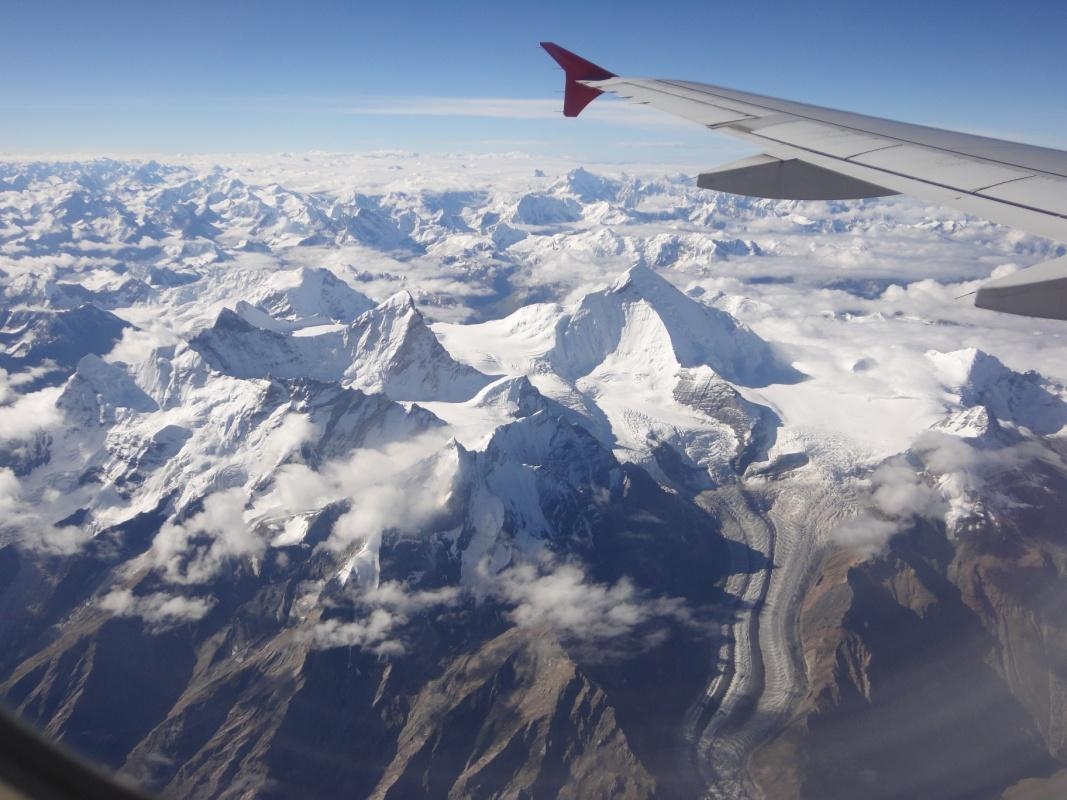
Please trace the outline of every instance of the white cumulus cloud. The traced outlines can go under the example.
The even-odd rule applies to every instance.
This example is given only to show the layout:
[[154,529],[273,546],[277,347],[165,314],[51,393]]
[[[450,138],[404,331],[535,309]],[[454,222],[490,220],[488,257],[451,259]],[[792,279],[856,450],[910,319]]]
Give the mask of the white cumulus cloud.
[[938,490],[927,484],[922,474],[903,457],[898,457],[882,463],[872,474],[868,510],[838,526],[832,533],[832,538],[839,544],[873,555],[884,550],[892,536],[906,529],[916,518],[935,519],[943,516],[949,507]]
[[99,600],[99,604],[101,608],[117,616],[142,618],[150,630],[158,632],[182,623],[197,621],[205,616],[215,603],[212,599],[189,597],[164,593],[153,593],[145,595],[136,595],[129,589],[119,588],[113,590]]
[[462,599],[462,590],[455,586],[426,590],[412,590],[404,584],[393,581],[359,592],[356,607],[361,616],[350,621],[334,618],[322,621],[313,626],[310,632],[313,647],[324,649],[339,647],[361,647],[383,656],[398,656],[408,651],[409,643],[404,639],[402,629],[417,614],[455,606]]
[[511,608],[508,615],[519,627],[548,627],[563,640],[583,648],[589,657],[640,651],[663,641],[669,624],[693,625],[696,621],[693,612],[681,598],[651,594],[635,586],[632,581],[624,577],[611,584],[599,582],[589,577],[581,565],[574,563],[553,564],[551,560],[539,565],[525,563],[515,565],[487,579],[490,591]]

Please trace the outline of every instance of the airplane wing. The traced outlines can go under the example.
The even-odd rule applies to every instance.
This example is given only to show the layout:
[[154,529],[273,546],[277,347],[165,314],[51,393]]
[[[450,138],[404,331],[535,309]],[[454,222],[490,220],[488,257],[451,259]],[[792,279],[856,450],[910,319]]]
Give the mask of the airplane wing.
[[[687,81],[620,77],[552,43],[542,42],[542,46],[565,71],[564,116],[575,116],[603,92],[656,108],[758,146],[764,154],[720,167],[698,176],[699,187],[766,198],[827,200],[875,197],[901,193],[948,206],[1045,237],[1067,243],[1067,152],[878,118]],[[983,285],[974,296],[978,307],[1028,316],[1067,319],[1067,258],[1060,258]]]

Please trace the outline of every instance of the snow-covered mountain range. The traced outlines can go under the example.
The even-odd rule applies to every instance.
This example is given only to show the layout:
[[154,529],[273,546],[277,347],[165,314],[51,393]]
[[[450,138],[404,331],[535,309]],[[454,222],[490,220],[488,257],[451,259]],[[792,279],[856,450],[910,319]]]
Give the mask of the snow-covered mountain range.
[[[802,638],[833,617],[835,635],[853,628],[812,589],[923,557],[958,583],[952,555],[984,570],[988,533],[1055,522],[1020,522],[1042,493],[1052,510],[1067,479],[1062,432],[1067,422],[1067,341],[1057,324],[995,316],[954,301],[984,279],[1048,257],[1056,245],[902,200],[841,204],[765,202],[698,191],[689,179],[572,169],[548,177],[516,156],[465,174],[463,162],[396,154],[351,161],[342,181],[331,164],[311,179],[281,159],[267,181],[255,165],[199,168],[121,161],[0,164],[0,633],[0,691],[19,712],[97,758],[175,796],[322,795],[339,785],[363,796],[611,796],[758,796],[764,768],[783,768],[782,735],[799,736],[796,719],[825,720],[833,703],[804,689],[875,680],[821,669],[829,639]],[[997,790],[1048,773],[1064,755],[1058,732],[1021,699],[1031,759],[988,779]],[[897,603],[933,605],[930,572],[886,580]],[[974,614],[1011,649],[1007,604],[977,600]],[[1061,525],[1009,566],[1021,570],[1042,552],[1058,580]],[[862,769],[831,786],[801,780],[792,796],[853,791]],[[1004,666],[995,678],[1015,703],[1025,680]],[[139,707],[113,719],[122,677]],[[310,735],[318,755],[302,762],[297,741]],[[595,764],[613,763],[618,783],[604,784]]]

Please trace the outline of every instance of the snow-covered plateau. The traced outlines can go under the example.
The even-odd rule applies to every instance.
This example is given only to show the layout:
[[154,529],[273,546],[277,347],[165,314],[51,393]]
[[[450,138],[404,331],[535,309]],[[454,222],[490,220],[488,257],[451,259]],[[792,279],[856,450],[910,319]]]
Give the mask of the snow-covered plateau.
[[[1018,740],[985,736],[965,749],[983,763],[1011,751],[962,795],[946,793],[944,774],[911,774],[910,796],[999,796],[1029,781],[1052,781],[1067,762],[1065,629],[1045,607],[1064,598],[1067,389],[1067,327],[973,309],[967,297],[982,282],[1063,253],[1063,246],[906,198],[830,204],[755,200],[696,189],[692,176],[546,162],[522,155],[448,157],[382,153],[145,161],[0,162],[0,694],[26,719],[150,787],[176,797],[324,796],[415,797],[893,797],[867,789],[901,780],[898,762],[858,746],[815,774],[820,735],[855,738],[901,728],[887,701],[936,703],[941,671],[961,670],[1002,703],[969,717],[948,705],[922,746],[967,730],[1018,730]],[[945,661],[925,655],[944,630],[976,631]],[[1036,596],[1022,591],[1029,575],[1045,582]]]

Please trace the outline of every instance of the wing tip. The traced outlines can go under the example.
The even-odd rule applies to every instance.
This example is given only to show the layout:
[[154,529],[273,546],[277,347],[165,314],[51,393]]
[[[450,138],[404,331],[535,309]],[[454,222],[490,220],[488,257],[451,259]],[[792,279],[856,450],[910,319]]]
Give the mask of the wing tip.
[[577,117],[586,106],[602,93],[600,90],[585,85],[579,81],[596,80],[606,80],[617,76],[605,69],[552,42],[543,41],[539,44],[557,63],[565,71],[564,117]]

